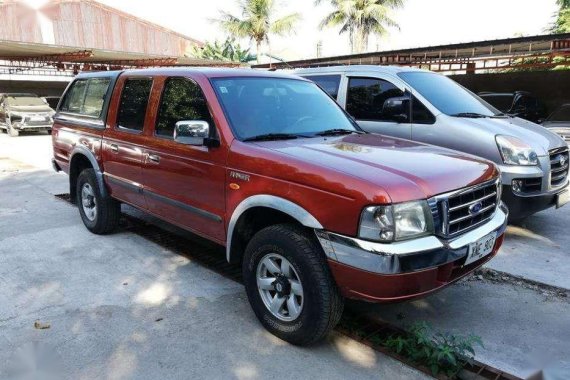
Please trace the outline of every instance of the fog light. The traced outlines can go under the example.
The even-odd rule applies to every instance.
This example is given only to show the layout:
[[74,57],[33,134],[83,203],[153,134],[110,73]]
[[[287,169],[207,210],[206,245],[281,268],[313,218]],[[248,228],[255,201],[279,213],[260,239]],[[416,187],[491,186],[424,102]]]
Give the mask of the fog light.
[[512,180],[512,190],[517,193],[523,192],[522,191],[523,186],[523,182],[522,180],[518,180],[514,179],[516,180]]

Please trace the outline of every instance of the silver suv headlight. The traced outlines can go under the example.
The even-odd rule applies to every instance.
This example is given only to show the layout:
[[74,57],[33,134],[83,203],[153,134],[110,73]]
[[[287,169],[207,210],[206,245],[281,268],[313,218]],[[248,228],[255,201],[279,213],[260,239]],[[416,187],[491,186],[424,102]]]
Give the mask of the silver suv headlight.
[[538,165],[538,157],[536,152],[527,144],[519,139],[512,136],[498,135],[496,137],[496,141],[504,163],[508,165],[533,166]]
[[362,213],[359,228],[359,237],[368,240],[384,242],[390,242],[404,240],[429,235],[434,233],[433,218],[429,207],[427,201],[415,201],[392,205],[382,206],[373,206],[365,208]]

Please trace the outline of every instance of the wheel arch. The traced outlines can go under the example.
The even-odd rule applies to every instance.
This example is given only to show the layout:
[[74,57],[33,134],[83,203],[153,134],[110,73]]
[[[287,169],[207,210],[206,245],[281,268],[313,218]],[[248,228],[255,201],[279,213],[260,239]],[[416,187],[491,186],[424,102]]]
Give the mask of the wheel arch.
[[310,213],[300,206],[286,199],[271,195],[256,195],[245,199],[235,208],[229,221],[228,226],[226,245],[226,257],[228,262],[233,263],[240,263],[245,246],[254,233],[263,228],[275,224],[293,222],[308,228],[315,229],[323,229],[323,227],[317,219]]
[[94,154],[88,149],[82,146],[76,146],[73,151],[70,158],[69,166],[70,195],[72,200],[75,200],[77,179],[82,170],[92,168],[95,172],[101,195],[102,196],[107,197],[107,191],[104,184],[102,171]]

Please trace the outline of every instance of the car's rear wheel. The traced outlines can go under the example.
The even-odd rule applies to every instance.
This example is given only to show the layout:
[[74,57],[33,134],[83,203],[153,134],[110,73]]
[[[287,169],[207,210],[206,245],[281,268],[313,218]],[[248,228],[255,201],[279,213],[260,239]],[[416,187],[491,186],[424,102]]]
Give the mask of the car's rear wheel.
[[249,243],[244,254],[243,269],[243,277],[249,301],[256,315],[265,328],[278,337],[295,345],[310,345],[322,339],[333,329],[340,319],[344,305],[344,301],[334,281],[323,253],[317,242],[301,228],[294,225],[285,224],[267,227],[256,234]]
[[109,196],[102,196],[94,169],[84,169],[78,177],[76,190],[77,198],[77,205],[84,225],[92,232],[96,234],[106,234],[115,230],[118,225],[120,217],[120,203]]

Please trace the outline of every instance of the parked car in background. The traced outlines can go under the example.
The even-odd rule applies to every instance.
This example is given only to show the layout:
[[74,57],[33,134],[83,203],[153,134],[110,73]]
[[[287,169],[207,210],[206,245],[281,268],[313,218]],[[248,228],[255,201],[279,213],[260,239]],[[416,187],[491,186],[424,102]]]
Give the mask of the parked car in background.
[[7,93],[0,95],[0,128],[5,129],[10,136],[14,137],[18,136],[20,132],[24,131],[28,132],[51,131],[53,120],[52,118],[55,112],[45,101],[36,95],[32,94],[18,93]]
[[41,98],[53,109],[57,109],[58,104],[60,100],[60,97],[58,96],[46,96]]
[[392,302],[421,297],[457,281],[492,258],[501,246],[508,214],[500,201],[499,171],[494,163],[447,149],[366,133],[328,96],[312,82],[292,76],[250,70],[174,68],[81,74],[71,83],[58,107],[53,130],[54,168],[69,174],[71,196],[87,229],[97,234],[110,233],[118,224],[121,202],[133,205],[157,217],[225,246],[228,262],[240,264],[249,301],[260,322],[274,334],[296,345],[312,344],[325,336],[340,319],[345,297],[377,302]]
[[559,135],[570,145],[570,104],[564,104],[555,110],[542,124],[542,126]]
[[512,93],[504,93],[482,92],[478,94],[481,98],[503,113],[518,117],[536,123],[542,122],[548,115],[546,108],[538,99],[530,93],[525,91],[516,91]]
[[304,69],[296,72],[300,76],[313,80],[327,90],[353,116],[364,130],[450,148],[488,159],[499,165],[502,174],[503,198],[509,208],[512,220],[517,220],[550,207],[560,207],[568,202],[568,146],[559,136],[534,123],[502,113],[474,94],[447,77],[432,72],[410,68],[381,66],[343,66],[335,67]]

